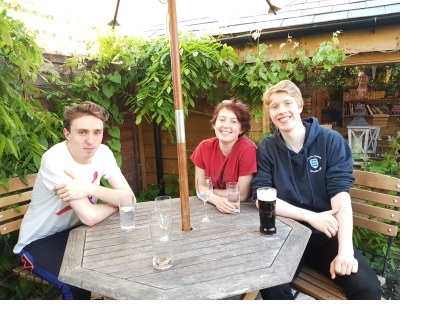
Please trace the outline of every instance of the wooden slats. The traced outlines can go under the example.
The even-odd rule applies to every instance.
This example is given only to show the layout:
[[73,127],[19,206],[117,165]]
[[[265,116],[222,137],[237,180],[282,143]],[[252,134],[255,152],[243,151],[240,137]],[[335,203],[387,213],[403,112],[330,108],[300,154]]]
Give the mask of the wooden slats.
[[396,236],[398,231],[398,227],[394,225],[387,224],[380,222],[370,220],[359,217],[355,217],[353,218],[354,224],[354,226],[360,227],[374,231],[381,233],[388,236],[392,236],[392,237]]
[[381,219],[390,221],[399,222],[400,220],[400,212],[396,210],[391,209],[387,209],[376,206],[355,202],[352,202],[352,207],[355,214],[358,214],[370,216],[377,217]]
[[32,273],[31,272],[30,270],[26,269],[23,267],[17,267],[13,269],[13,274],[20,277],[28,280],[34,282],[44,284],[50,284],[49,282]]
[[395,177],[359,170],[354,170],[353,173],[355,180],[354,184],[355,184],[391,191],[400,192],[400,179]]
[[[353,223],[355,227],[362,227],[385,235],[391,237],[395,237],[398,232],[398,224],[400,221],[400,180],[394,177],[363,171],[355,170],[353,173],[356,179],[350,191],[350,195],[352,199],[353,219]],[[297,278],[292,281],[292,286],[297,290],[311,296],[316,299],[325,300],[346,299],[345,295],[340,287],[335,284],[332,280],[307,266],[304,266]],[[385,284],[385,278],[381,276],[377,276],[382,286]]]
[[[307,266],[304,266],[301,271],[298,277],[293,280],[291,284],[297,291],[307,294],[318,300],[345,300],[347,299],[341,287],[337,285],[329,278],[321,274],[315,270]],[[386,279],[381,276],[377,276],[381,286],[386,283]]]
[[29,191],[12,195],[0,198],[0,207],[13,205],[17,204],[20,205],[26,202],[30,201],[32,193],[32,189]]
[[[32,191],[37,175],[36,173],[26,176],[27,185],[19,177],[10,179],[9,182],[9,190],[2,188],[0,190],[0,235],[5,235],[19,230],[24,215],[28,209],[32,195]],[[43,284],[51,284],[30,271],[21,266],[13,269],[12,272],[15,275],[33,282]]]
[[259,292],[259,290],[254,290],[256,291],[252,291],[241,295],[240,299],[245,300],[255,300]]
[[11,232],[13,232],[19,230],[21,225],[22,219],[18,219],[20,220],[17,220],[0,225],[0,235],[5,235]]
[[10,193],[27,189],[32,189],[34,185],[37,175],[37,173],[33,174],[31,174],[27,175],[25,179],[26,179],[27,183],[26,184],[22,181],[20,177],[13,178],[9,180],[9,189],[6,189],[2,187],[0,187],[0,196],[7,193]]
[[307,266],[304,266],[301,271],[298,277],[292,281],[292,286],[299,291],[309,295],[316,299],[321,300],[342,300],[346,299],[345,295],[340,287],[335,284],[332,280],[322,275],[316,271]]
[[370,191],[357,188],[351,188],[350,190],[350,194],[353,198],[362,199],[360,200],[370,201],[396,207],[400,207],[400,201],[399,197],[384,193],[379,193],[374,191]]

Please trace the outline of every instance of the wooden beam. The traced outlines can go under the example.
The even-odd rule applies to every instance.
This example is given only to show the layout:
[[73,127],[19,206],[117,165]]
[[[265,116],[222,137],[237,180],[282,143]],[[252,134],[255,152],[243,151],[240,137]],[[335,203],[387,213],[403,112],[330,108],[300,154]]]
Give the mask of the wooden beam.
[[[347,60],[347,65],[358,64],[400,62],[400,29],[399,25],[388,26],[375,28],[367,28],[343,32],[339,37],[340,47],[345,48],[347,55],[350,55],[350,60]],[[301,47],[305,50],[308,56],[313,56],[320,43],[324,41],[330,41],[332,37],[332,33],[325,33],[308,36],[296,37],[292,38],[293,42],[298,42]],[[284,52],[291,52],[292,43],[281,49],[280,46],[286,39],[276,39],[262,42],[269,45],[269,61],[273,60],[282,59]],[[254,54],[257,46],[242,44],[237,46],[233,46],[239,55],[239,60],[242,61],[250,50]],[[366,56],[355,57],[362,54]]]

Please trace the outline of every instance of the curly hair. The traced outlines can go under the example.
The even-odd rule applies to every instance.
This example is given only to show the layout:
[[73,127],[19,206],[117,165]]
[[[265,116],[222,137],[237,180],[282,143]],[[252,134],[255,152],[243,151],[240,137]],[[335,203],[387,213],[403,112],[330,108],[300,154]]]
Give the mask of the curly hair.
[[93,102],[89,101],[85,101],[80,103],[75,103],[65,107],[64,116],[63,126],[69,131],[73,120],[85,115],[90,115],[98,118],[104,122],[108,120],[109,116],[109,112],[102,106]]
[[210,122],[214,126],[216,122],[219,112],[224,108],[233,112],[241,125],[241,129],[242,133],[239,136],[243,135],[251,129],[250,118],[249,110],[247,106],[241,99],[236,98],[232,98],[228,100],[224,100],[216,106],[213,112],[213,116]]

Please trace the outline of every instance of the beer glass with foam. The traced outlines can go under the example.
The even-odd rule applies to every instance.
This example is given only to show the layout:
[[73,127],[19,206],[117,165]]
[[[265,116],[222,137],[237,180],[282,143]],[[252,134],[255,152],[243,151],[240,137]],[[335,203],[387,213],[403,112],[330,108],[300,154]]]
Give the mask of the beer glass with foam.
[[275,188],[269,187],[262,187],[257,190],[257,196],[259,209],[260,223],[260,233],[264,235],[272,235],[276,233],[276,225],[275,227],[276,216],[275,209],[277,196],[277,192]]

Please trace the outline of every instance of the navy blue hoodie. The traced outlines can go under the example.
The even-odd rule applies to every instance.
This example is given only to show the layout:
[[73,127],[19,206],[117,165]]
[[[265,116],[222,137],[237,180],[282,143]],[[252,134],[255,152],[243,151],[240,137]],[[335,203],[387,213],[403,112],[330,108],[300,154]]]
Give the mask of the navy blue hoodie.
[[330,198],[341,192],[348,192],[351,185],[354,181],[352,152],[346,140],[337,131],[324,128],[320,126],[316,118],[303,119],[303,123],[306,128],[306,134],[303,147],[298,154],[287,147],[278,128],[273,134],[262,141],[258,146],[257,153],[258,170],[252,181],[253,199],[257,199],[256,189],[267,186],[277,188],[277,197],[289,203],[314,212],[321,212],[331,210]]

